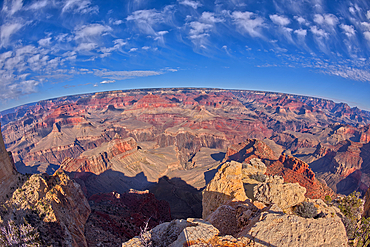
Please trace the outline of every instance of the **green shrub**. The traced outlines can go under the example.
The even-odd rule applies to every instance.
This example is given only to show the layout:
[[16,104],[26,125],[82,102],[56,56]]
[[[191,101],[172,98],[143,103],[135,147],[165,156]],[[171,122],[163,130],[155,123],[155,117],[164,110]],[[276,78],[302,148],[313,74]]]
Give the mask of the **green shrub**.
[[295,208],[295,213],[300,216],[306,218],[312,218],[316,216],[318,214],[317,209],[312,202],[304,202],[300,204]]
[[332,197],[331,199],[330,195],[326,195],[325,197],[325,201],[328,205],[329,204],[332,202]]
[[249,176],[250,178],[260,182],[265,182],[266,180],[266,175],[265,175],[261,173],[256,173],[258,174],[252,174]]

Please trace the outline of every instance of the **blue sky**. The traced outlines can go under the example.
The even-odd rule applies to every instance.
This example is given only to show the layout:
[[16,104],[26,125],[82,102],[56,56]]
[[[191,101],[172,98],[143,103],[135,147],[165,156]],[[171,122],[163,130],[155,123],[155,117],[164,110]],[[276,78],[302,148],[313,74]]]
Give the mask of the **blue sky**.
[[323,0],[268,0],[224,1],[178,0],[174,1],[116,0],[95,1],[91,0],[40,0],[36,1],[8,0],[1,3],[0,52],[0,110],[48,98],[81,93],[122,89],[161,87],[209,87],[273,91],[320,97],[348,103],[370,111],[370,2],[366,0],[343,1]]

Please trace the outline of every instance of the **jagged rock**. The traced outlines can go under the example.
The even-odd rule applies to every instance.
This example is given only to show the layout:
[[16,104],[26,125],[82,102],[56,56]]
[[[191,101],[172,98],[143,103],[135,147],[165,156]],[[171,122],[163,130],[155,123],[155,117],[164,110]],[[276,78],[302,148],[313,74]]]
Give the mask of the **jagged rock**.
[[334,208],[327,208],[325,217],[316,219],[310,218],[308,219],[293,215],[284,214],[282,209],[281,209],[275,204],[273,204],[270,210],[261,213],[259,219],[261,219],[252,226],[245,227],[245,228],[239,235],[239,237],[247,237],[253,240],[254,244],[253,246],[303,246],[347,246],[347,237],[345,228],[340,218],[336,214]]
[[225,160],[229,161],[233,160],[239,162],[248,162],[252,159],[254,158],[265,159],[275,159],[277,158],[275,154],[270,147],[266,145],[263,141],[255,139],[248,139],[243,142],[238,144],[234,144],[228,147],[226,155]]
[[247,199],[243,185],[242,178],[242,164],[234,161],[224,163],[209,184],[206,187],[203,192],[203,198],[202,202],[203,210],[202,214],[204,220],[214,211],[220,206],[226,202],[234,199],[239,201],[243,201]]
[[242,227],[248,224],[250,219],[255,213],[260,210],[253,204],[251,200],[247,199],[247,200],[243,202],[237,201],[230,201],[216,209],[212,214],[210,214],[206,220],[214,226],[221,232],[218,234],[222,236],[227,235],[231,235],[236,236],[240,229]]
[[122,247],[146,247],[145,243],[150,243],[154,246],[163,247],[172,247],[195,246],[198,244],[205,244],[210,242],[219,232],[216,228],[209,223],[201,219],[196,219],[190,218],[186,220],[175,220],[171,222],[167,222],[157,226],[149,232],[147,232],[141,237],[136,237],[122,244]]
[[84,234],[84,226],[90,213],[90,207],[79,185],[68,177],[64,172],[58,171],[54,176],[43,175],[33,175],[29,178],[25,175],[18,175],[19,188],[14,188],[13,192],[8,200],[3,203],[3,208],[8,210],[0,211],[0,216],[6,221],[13,218],[17,224],[23,223],[23,218],[39,231],[41,240],[44,246],[87,246],[86,240]]
[[266,204],[276,204],[283,209],[287,209],[300,203],[304,201],[305,197],[306,189],[297,183],[290,183],[284,184],[282,178],[277,179],[258,184],[254,188],[254,198],[257,200]]
[[310,169],[308,164],[292,156],[283,154],[279,157],[279,161],[287,168],[291,169],[291,170],[303,175],[312,180],[313,180],[315,179],[315,175],[313,171]]
[[[0,189],[1,187],[0,194],[0,199],[4,200],[6,195],[9,191],[9,188],[13,185],[16,180],[16,176],[17,172],[14,166],[14,163],[10,153],[8,153],[5,147],[5,146],[2,135],[0,131]],[[1,131],[1,123],[0,125],[0,129]]]
[[250,163],[243,163],[242,170],[243,178],[248,177],[251,175],[258,174],[265,174],[267,169],[266,166],[260,159],[256,158],[252,158],[249,162]]
[[370,217],[370,187],[369,187],[366,192],[365,196],[365,200],[363,213],[363,217]]

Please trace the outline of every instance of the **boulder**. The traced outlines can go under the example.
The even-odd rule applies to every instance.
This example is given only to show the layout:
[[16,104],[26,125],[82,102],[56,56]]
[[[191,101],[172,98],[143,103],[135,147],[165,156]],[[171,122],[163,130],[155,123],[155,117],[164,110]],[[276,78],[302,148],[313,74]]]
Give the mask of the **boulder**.
[[247,198],[243,185],[242,178],[242,164],[234,161],[224,163],[209,184],[206,187],[203,192],[203,198],[202,203],[203,211],[202,215],[204,220],[214,211],[220,206],[226,202],[232,200],[245,201]]
[[305,199],[306,188],[302,187],[297,183],[290,183],[284,184],[281,177],[276,176],[276,179],[268,179],[267,182],[261,183],[254,187],[254,198],[259,201],[265,204],[276,204],[283,209],[287,209],[300,203],[304,201]]
[[153,245],[151,246],[164,247],[172,247],[195,246],[199,244],[207,244],[211,242],[219,232],[215,227],[211,224],[201,219],[190,218],[186,220],[175,220],[161,224],[156,227],[150,231],[145,232],[140,236],[138,236],[122,244],[122,247],[143,247]]
[[279,208],[275,203],[269,210],[261,213],[259,220],[252,226],[246,227],[239,235],[239,237],[246,237],[253,241],[254,245],[252,246],[303,246],[347,246],[347,241],[348,241],[345,228],[339,216],[335,212],[337,211],[331,207],[322,211],[326,212],[324,217],[316,219],[312,218],[303,218],[296,215],[292,215],[284,214],[283,210]]
[[244,178],[251,175],[258,174],[265,174],[267,169],[265,164],[258,158],[253,158],[248,162],[250,163],[243,163],[242,171],[243,177]]

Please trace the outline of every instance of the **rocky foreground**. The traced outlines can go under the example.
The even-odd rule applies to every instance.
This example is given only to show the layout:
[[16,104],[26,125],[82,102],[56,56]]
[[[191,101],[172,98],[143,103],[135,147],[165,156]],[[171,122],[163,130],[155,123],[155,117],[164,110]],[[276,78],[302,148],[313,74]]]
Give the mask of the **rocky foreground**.
[[[253,179],[267,171],[265,166],[259,159],[253,159],[250,164],[243,164],[233,161],[225,163],[216,174],[214,178],[207,186],[203,192],[203,219],[190,218],[182,220],[176,220],[158,225],[151,230],[147,231],[125,243],[121,246],[135,246],[139,247],[152,245],[156,246],[289,246],[347,246],[347,238],[346,231],[341,219],[343,216],[338,208],[329,206],[320,199],[309,199],[304,196],[306,189],[296,183],[284,183],[284,179],[279,176],[267,176],[264,182]],[[312,203],[316,212],[308,218],[302,217],[296,210],[305,203]],[[247,196],[248,192],[252,192],[252,196]]]

